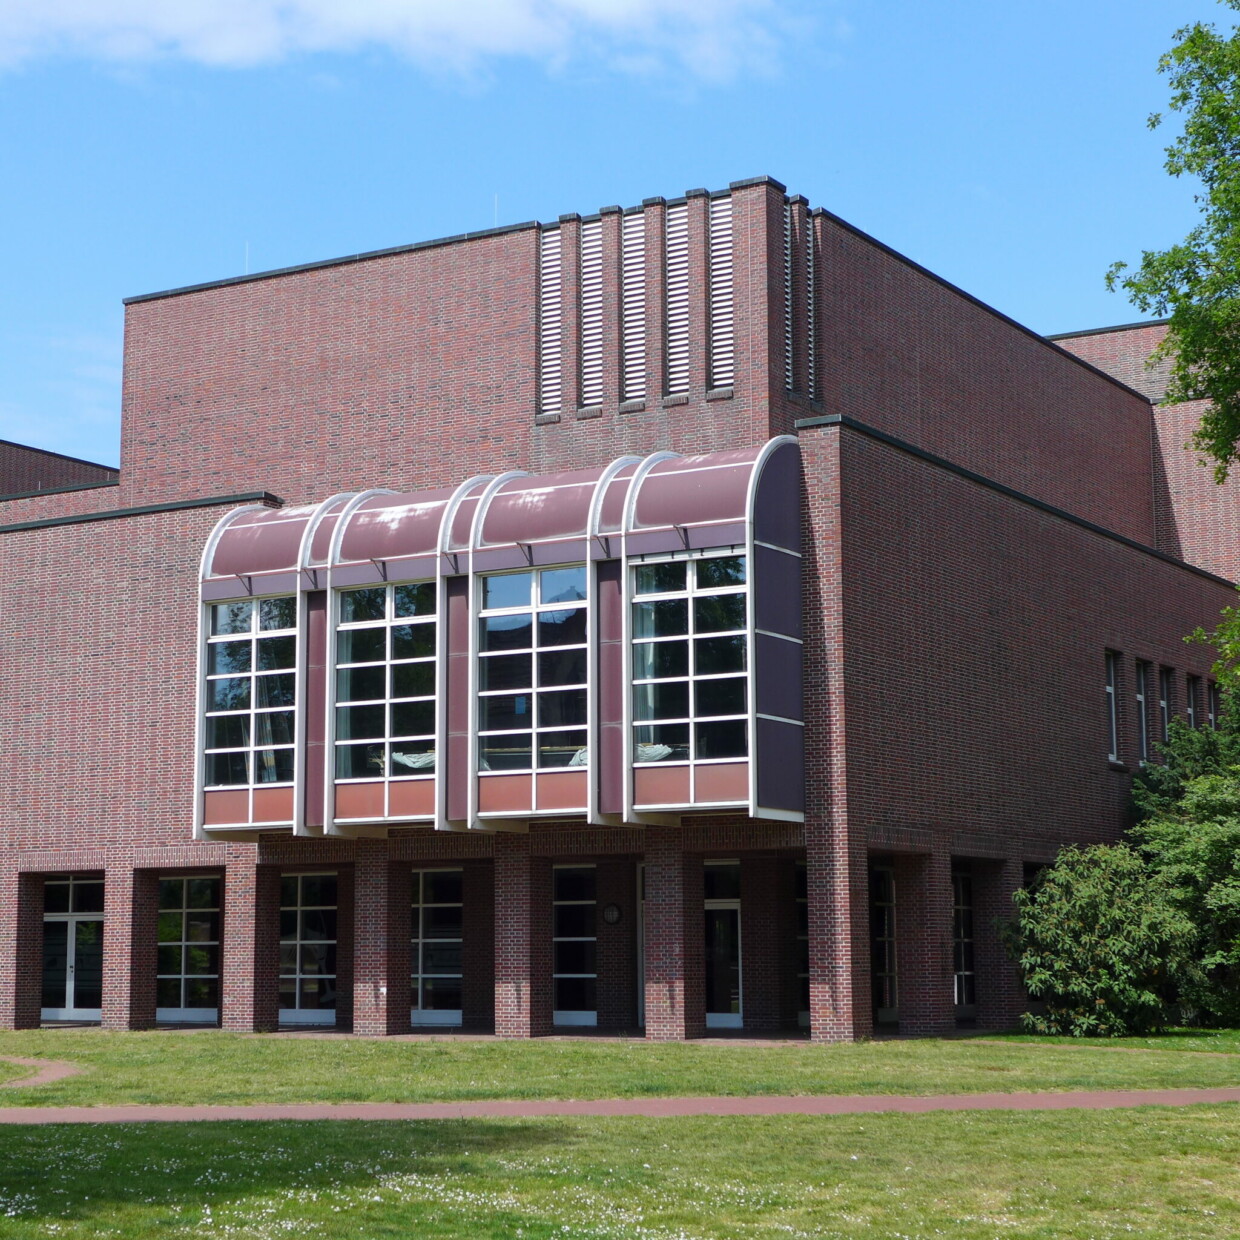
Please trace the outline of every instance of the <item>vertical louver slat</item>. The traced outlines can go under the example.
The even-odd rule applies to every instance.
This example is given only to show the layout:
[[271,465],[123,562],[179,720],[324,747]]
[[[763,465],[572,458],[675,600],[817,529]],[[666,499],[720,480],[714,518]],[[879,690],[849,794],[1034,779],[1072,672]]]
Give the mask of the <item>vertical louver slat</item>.
[[806,253],[806,295],[807,317],[806,374],[806,391],[810,399],[816,400],[818,396],[817,385],[817,303],[814,226],[812,217],[807,217],[805,245]]
[[602,235],[601,220],[595,219],[582,222],[580,233],[581,372],[581,405],[589,407],[601,405],[603,400],[602,297]]
[[562,401],[562,316],[561,293],[562,283],[561,240],[560,229],[545,229],[540,236],[539,267],[539,408],[542,413],[559,413]]
[[623,217],[621,245],[622,382],[622,401],[644,399],[646,395],[646,351],[645,342],[646,320],[645,275],[645,212],[637,212]]
[[666,212],[665,273],[666,295],[666,390],[668,394],[687,393],[689,386],[689,332],[688,225],[687,204],[670,204]]
[[784,349],[785,387],[788,392],[793,392],[795,383],[794,370],[793,295],[792,265],[793,209],[791,204],[786,204],[784,216]]
[[709,218],[709,260],[710,362],[711,386],[715,388],[731,386],[734,381],[734,342],[732,204],[730,196],[711,199]]

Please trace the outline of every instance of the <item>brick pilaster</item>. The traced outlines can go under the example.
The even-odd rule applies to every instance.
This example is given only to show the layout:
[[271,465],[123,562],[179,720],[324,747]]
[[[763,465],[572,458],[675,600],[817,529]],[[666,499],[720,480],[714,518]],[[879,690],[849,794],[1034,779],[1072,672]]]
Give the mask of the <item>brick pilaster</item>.
[[278,1026],[279,870],[273,866],[256,866],[254,851],[243,846],[228,851],[224,876],[221,958],[221,1028],[239,1031],[270,1031]]
[[0,868],[0,1029],[38,1028],[40,1022],[41,992],[43,908],[43,874],[19,873],[14,863],[6,862]]
[[522,834],[500,834],[495,839],[495,1035],[508,1038],[544,1036],[552,1031],[550,902],[550,867],[546,859],[531,857],[529,836]]
[[1017,966],[1009,957],[1000,940],[999,925],[1014,918],[1013,894],[1023,885],[1023,865],[1019,859],[1009,859],[999,862],[973,862],[975,956],[978,1028],[1000,1030],[1015,1027],[1028,1005]]
[[386,839],[360,839],[356,842],[353,909],[353,985],[352,1026],[355,1033],[367,1035],[387,1035],[407,1032],[410,1027],[411,994],[410,967],[411,912],[410,867],[405,863],[390,863]]
[[895,885],[899,1029],[902,1034],[941,1035],[955,1029],[952,941],[952,917],[953,899],[950,856],[945,850],[926,854],[904,854],[895,858]]
[[[636,1021],[636,878],[634,864],[630,858],[600,859],[596,868],[598,912],[597,935],[597,1017],[599,1027],[605,1029],[634,1028]],[[613,925],[606,924],[602,912],[613,903],[620,911],[620,920]]]
[[103,960],[102,1026],[109,1029],[126,1030],[150,1029],[155,1025],[156,1004],[158,872],[150,870],[134,870],[128,865],[109,866],[105,874],[105,894]]
[[[791,937],[781,937],[781,911],[786,915],[786,904],[792,893],[780,891],[782,857],[767,853],[743,857],[741,868],[741,969],[744,1029],[756,1031],[774,1031],[781,1027],[780,1004],[784,966],[793,953],[794,943]],[[781,896],[785,898],[785,908],[781,910]]]
[[705,1035],[705,989],[703,869],[700,857],[685,854],[676,828],[648,827],[645,879],[645,1016],[646,1038],[653,1041],[678,1040]]

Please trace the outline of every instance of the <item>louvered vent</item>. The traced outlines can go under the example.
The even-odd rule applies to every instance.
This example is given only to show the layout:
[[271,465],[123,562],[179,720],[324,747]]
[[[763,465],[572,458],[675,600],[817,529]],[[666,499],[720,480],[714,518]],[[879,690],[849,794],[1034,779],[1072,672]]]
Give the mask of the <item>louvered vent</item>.
[[545,229],[540,236],[539,269],[539,406],[542,413],[556,413],[560,411],[562,399],[562,308],[561,304],[562,270],[560,229]]
[[599,406],[603,400],[602,295],[602,239],[601,220],[595,219],[582,222],[580,233],[581,364],[581,405],[586,406]]
[[714,388],[731,386],[734,380],[733,256],[732,237],[732,204],[730,196],[711,199],[709,212],[710,382]]
[[815,243],[813,219],[807,216],[805,245],[806,261],[806,302],[807,312],[806,377],[806,390],[810,399],[818,399],[817,382],[817,301]]
[[784,215],[784,354],[785,388],[791,393],[794,389],[794,358],[792,254],[793,224],[793,210],[791,204],[786,204]]
[[646,395],[646,348],[645,341],[646,319],[645,276],[645,216],[641,211],[623,216],[622,231],[621,279],[622,349],[622,400],[643,399]]
[[687,204],[682,203],[667,206],[666,217],[666,390],[668,394],[687,393],[689,386],[688,225]]

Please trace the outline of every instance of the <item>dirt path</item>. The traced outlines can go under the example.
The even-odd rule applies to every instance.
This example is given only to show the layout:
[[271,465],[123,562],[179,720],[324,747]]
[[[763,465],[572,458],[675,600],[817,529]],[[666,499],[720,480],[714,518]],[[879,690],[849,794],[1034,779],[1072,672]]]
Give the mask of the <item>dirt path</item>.
[[1240,1087],[1218,1088],[910,1096],[876,1095],[643,1098],[584,1101],[527,1101],[507,1100],[397,1104],[374,1103],[183,1106],[152,1105],[29,1107],[0,1107],[0,1124],[187,1122],[238,1120],[294,1121],[327,1120],[401,1121],[434,1119],[635,1116],[653,1118],[688,1116],[916,1114],[938,1111],[1108,1109],[1240,1102]]
[[0,1055],[0,1060],[30,1069],[32,1074],[0,1083],[0,1088],[25,1088],[54,1082],[80,1073],[82,1068],[69,1062],[4,1055]]

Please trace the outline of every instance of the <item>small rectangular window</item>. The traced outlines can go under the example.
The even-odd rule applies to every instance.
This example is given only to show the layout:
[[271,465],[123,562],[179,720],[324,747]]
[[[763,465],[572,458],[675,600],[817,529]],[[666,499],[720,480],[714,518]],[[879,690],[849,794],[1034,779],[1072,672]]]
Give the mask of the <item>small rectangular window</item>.
[[1160,739],[1164,742],[1168,739],[1170,723],[1173,711],[1174,670],[1164,667],[1159,670],[1159,715]]
[[459,869],[432,869],[412,871],[411,974],[412,1021],[415,1025],[460,1024],[462,1011],[463,963],[463,871]]
[[592,866],[558,866],[553,869],[553,914],[552,937],[553,956],[554,1022],[563,1025],[595,1025],[597,1021],[597,987],[596,868]]
[[1150,739],[1149,730],[1148,701],[1151,668],[1148,662],[1137,660],[1136,665],[1135,690],[1135,702],[1138,726],[1139,758],[1143,763],[1150,759]]
[[1194,728],[1198,727],[1200,722],[1200,698],[1201,682],[1200,677],[1190,675],[1186,677],[1185,719],[1189,727]]
[[1208,724],[1211,729],[1218,727],[1220,717],[1220,692],[1217,683],[1210,681],[1207,687]]
[[1108,733],[1108,760],[1115,762],[1119,762],[1118,693],[1118,685],[1119,655],[1115,652],[1107,651],[1105,657],[1105,687]]

